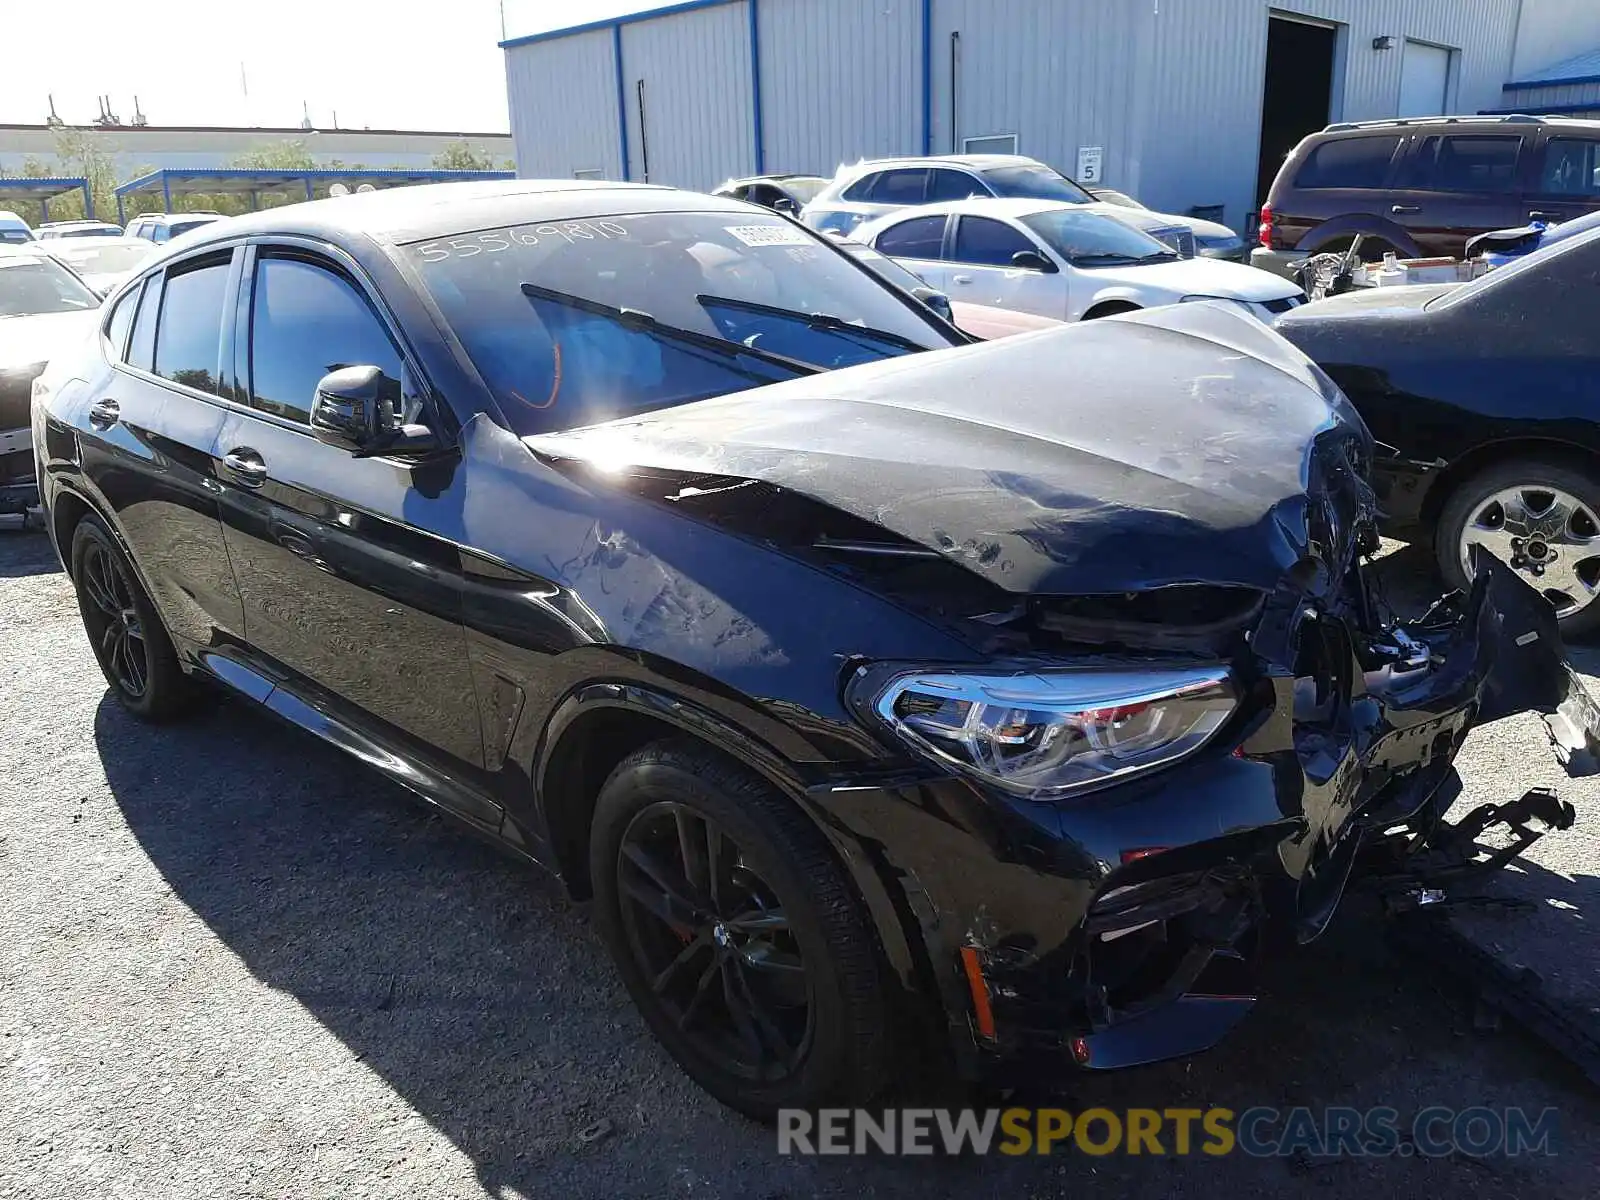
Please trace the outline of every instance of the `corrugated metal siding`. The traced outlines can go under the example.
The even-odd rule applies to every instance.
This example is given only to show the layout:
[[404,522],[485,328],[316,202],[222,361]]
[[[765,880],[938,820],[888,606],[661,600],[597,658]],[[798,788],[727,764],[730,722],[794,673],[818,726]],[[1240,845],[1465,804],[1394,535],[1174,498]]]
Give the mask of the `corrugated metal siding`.
[[[1153,206],[1182,212],[1191,205],[1224,203],[1227,222],[1241,228],[1250,219],[1270,8],[1330,21],[1342,26],[1334,89],[1334,119],[1365,120],[1393,116],[1398,100],[1404,38],[1411,38],[1458,50],[1454,87],[1457,112],[1499,106],[1500,89],[1506,78],[1515,35],[1517,6],[1512,0],[1277,0],[1270,6],[1257,0],[1159,0],[1142,151],[1138,159],[1140,197]],[[1394,50],[1372,50],[1373,38],[1394,36]],[[1157,0],[1133,0],[1134,5],[1155,10]]]
[[840,164],[864,157],[921,153],[921,3],[915,0],[758,0],[761,35],[761,72],[766,168],[775,171],[803,171],[831,175]]
[[1600,4],[1593,0],[1520,0],[1522,15],[1514,60],[1508,69],[1507,80],[1514,80],[1557,63],[1577,53],[1600,46]]
[[748,4],[738,2],[625,25],[622,34],[625,101],[627,105],[631,171],[635,181],[643,181],[644,152],[640,137],[637,83],[642,78],[646,85],[645,113],[651,182],[700,189],[712,188],[727,178],[754,171],[754,149]]
[[611,31],[601,30],[555,40],[509,48],[505,51],[509,110],[519,176],[538,178],[571,178],[575,171],[599,168],[612,180],[623,179]]
[[[933,150],[937,153],[959,152],[962,138],[1016,133],[1019,152],[1044,160],[1071,175],[1075,169],[1078,146],[1103,146],[1105,178],[1127,178],[1141,99],[1136,83],[1141,34],[1150,16],[1149,0],[933,0]],[[959,32],[955,137],[952,141],[950,102],[952,32]]]
[[1522,112],[1537,113],[1545,106],[1568,106],[1582,104],[1600,104],[1600,81],[1581,84],[1572,84],[1508,91],[1503,94],[1497,106],[1502,109],[1515,109]]

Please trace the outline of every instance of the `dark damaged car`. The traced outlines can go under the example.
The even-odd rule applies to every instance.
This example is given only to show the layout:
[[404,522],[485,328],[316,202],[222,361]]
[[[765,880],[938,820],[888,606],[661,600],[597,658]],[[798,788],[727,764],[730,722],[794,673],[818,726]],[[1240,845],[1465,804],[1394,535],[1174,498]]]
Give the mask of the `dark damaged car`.
[[[341,747],[593,898],[598,931],[649,1025],[697,1082],[743,1112],[870,1100],[908,1054],[932,1047],[968,1078],[1122,1066],[1198,1051],[1218,1041],[1251,1005],[1247,960],[1270,929],[1314,937],[1374,852],[1430,846],[1458,786],[1450,762],[1473,725],[1538,707],[1575,765],[1589,755],[1593,709],[1565,665],[1550,608],[1493,561],[1419,621],[1398,624],[1367,583],[1360,560],[1375,546],[1370,435],[1323,374],[1259,322],[1221,306],[1188,305],[976,346],[808,230],[748,207],[664,189],[518,183],[416,189],[278,209],[208,229],[114,295],[92,352],[52,367],[35,392],[34,429],[51,529],[112,692],[135,717],[176,716],[202,679]],[[1571,809],[1511,810],[1564,825]]]

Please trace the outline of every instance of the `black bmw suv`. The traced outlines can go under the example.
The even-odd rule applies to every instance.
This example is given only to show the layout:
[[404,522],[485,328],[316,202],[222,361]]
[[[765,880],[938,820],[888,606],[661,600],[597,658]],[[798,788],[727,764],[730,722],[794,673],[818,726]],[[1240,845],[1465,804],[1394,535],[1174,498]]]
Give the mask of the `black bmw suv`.
[[967,1077],[1142,1063],[1210,1046],[1250,1007],[1244,957],[1273,923],[1308,938],[1324,926],[1363,851],[1428,847],[1455,792],[1450,760],[1472,724],[1532,705],[1556,709],[1560,749],[1586,750],[1592,726],[1544,602],[1494,563],[1420,622],[1398,623],[1367,586],[1360,559],[1374,544],[1368,432],[1324,375],[1266,327],[1221,305],[1196,304],[977,345],[809,230],[746,205],[664,188],[521,182],[407,189],[276,209],[202,229],[111,296],[94,342],[54,362],[33,389],[33,438],[51,534],[76,587],[85,629],[114,695],[136,718],[176,718],[206,683],[333,743],[593,898],[598,930],[650,1026],[696,1081],[745,1113],[870,1099],[909,1049],[932,1046]]

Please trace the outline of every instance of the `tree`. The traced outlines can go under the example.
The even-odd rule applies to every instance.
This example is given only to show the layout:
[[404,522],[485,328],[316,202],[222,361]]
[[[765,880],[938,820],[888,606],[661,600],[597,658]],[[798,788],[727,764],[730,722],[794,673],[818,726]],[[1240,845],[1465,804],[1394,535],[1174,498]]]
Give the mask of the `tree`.
[[262,144],[230,160],[228,167],[243,169],[298,171],[317,169],[318,164],[302,140],[290,139],[278,142]]
[[436,169],[447,170],[487,171],[495,169],[495,162],[492,154],[487,151],[477,149],[469,142],[463,139],[449,143],[433,156],[432,163]]

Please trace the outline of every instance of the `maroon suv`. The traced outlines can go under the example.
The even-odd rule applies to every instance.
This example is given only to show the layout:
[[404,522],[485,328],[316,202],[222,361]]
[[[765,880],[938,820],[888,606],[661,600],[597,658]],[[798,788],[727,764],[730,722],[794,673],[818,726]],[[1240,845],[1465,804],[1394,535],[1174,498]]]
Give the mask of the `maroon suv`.
[[1600,208],[1600,121],[1513,115],[1427,118],[1335,124],[1300,141],[1278,172],[1261,211],[1258,248],[1252,252],[1252,265],[1284,273],[1289,263],[1305,254],[1346,248],[1355,234],[1364,234],[1363,257],[1373,259],[1392,249],[1404,257],[1463,254],[1466,239],[1485,231],[1520,226],[1531,220],[1561,221]]

